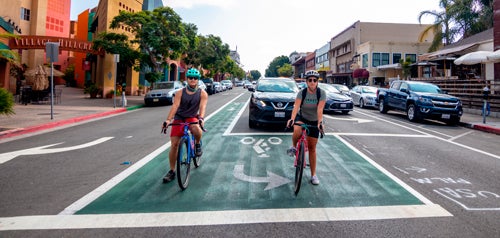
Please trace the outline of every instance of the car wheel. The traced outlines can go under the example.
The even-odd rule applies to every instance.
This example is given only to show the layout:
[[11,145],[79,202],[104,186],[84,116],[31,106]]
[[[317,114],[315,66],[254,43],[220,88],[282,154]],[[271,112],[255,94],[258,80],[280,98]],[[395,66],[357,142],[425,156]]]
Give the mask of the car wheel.
[[449,120],[446,121],[446,124],[452,126],[453,126],[457,125],[460,121],[460,117],[456,116],[452,116]]
[[252,120],[249,119],[249,128],[255,128],[256,126],[256,122]]
[[387,105],[385,105],[385,100],[382,98],[380,98],[379,101],[379,112],[382,113],[387,113],[388,109]]
[[409,121],[414,122],[419,121],[420,119],[417,110],[416,106],[413,104],[409,104],[407,108],[407,117]]
[[365,107],[364,102],[365,101],[361,98],[359,102],[359,104],[360,108],[364,108]]

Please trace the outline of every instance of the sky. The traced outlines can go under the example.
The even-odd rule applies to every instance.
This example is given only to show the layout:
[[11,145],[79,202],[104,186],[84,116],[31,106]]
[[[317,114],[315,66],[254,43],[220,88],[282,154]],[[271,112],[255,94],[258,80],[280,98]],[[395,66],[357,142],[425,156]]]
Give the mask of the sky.
[[[233,50],[238,50],[242,67],[246,71],[258,69],[263,76],[266,69],[275,57],[284,55],[288,56],[293,52],[313,52],[326,44],[335,36],[357,21],[366,22],[395,23],[411,23],[418,24],[418,14],[423,11],[430,10],[440,11],[439,0],[350,0],[344,1],[322,0],[172,0],[163,0],[164,5],[172,7],[185,23],[194,23],[198,28],[198,33],[205,36],[211,34],[217,36]],[[71,0],[71,20],[76,20],[78,14],[87,9],[98,5],[98,0]],[[428,17],[421,20],[423,24],[432,24],[435,19]]]

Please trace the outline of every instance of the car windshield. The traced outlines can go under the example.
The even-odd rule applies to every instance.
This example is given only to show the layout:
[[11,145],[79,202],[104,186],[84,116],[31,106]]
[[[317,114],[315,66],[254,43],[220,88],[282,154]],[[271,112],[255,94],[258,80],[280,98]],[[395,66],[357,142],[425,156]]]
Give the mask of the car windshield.
[[223,80],[220,82],[225,83],[231,83],[231,81],[229,80]]
[[326,84],[319,84],[319,87],[323,89],[327,92],[332,93],[340,93],[334,86]]
[[257,86],[256,90],[262,92],[281,92],[285,93],[298,92],[298,89],[295,82],[290,80],[284,81],[286,80],[260,80]]
[[162,82],[160,83],[156,83],[154,87],[154,89],[173,89],[174,87],[174,82]]
[[371,87],[363,87],[361,91],[364,93],[375,93],[377,92],[377,88]]
[[438,87],[434,85],[430,84],[412,84],[410,87],[412,91],[420,92],[437,93],[442,93],[441,89]]

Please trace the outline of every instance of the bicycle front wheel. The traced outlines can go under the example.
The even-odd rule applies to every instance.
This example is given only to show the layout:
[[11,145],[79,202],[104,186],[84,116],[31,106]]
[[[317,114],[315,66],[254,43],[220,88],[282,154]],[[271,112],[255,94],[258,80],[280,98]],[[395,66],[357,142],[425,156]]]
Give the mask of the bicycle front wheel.
[[189,148],[188,149],[189,144],[188,140],[184,138],[181,138],[180,143],[178,149],[177,160],[177,164],[176,168],[177,172],[177,178],[178,184],[181,189],[181,190],[185,190],[187,188],[189,181],[190,171],[190,167]]
[[295,171],[295,183],[294,190],[296,196],[299,192],[301,185],[302,178],[303,174],[304,167],[305,153],[304,142],[301,142],[298,149],[297,161]]

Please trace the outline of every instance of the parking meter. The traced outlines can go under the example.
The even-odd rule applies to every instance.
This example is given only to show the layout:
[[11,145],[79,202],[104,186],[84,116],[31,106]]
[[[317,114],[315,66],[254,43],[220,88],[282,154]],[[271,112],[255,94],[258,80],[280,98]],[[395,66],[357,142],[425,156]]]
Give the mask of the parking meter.
[[487,87],[489,86],[485,86],[483,89],[483,98],[484,100],[488,100],[490,92],[489,88]]

